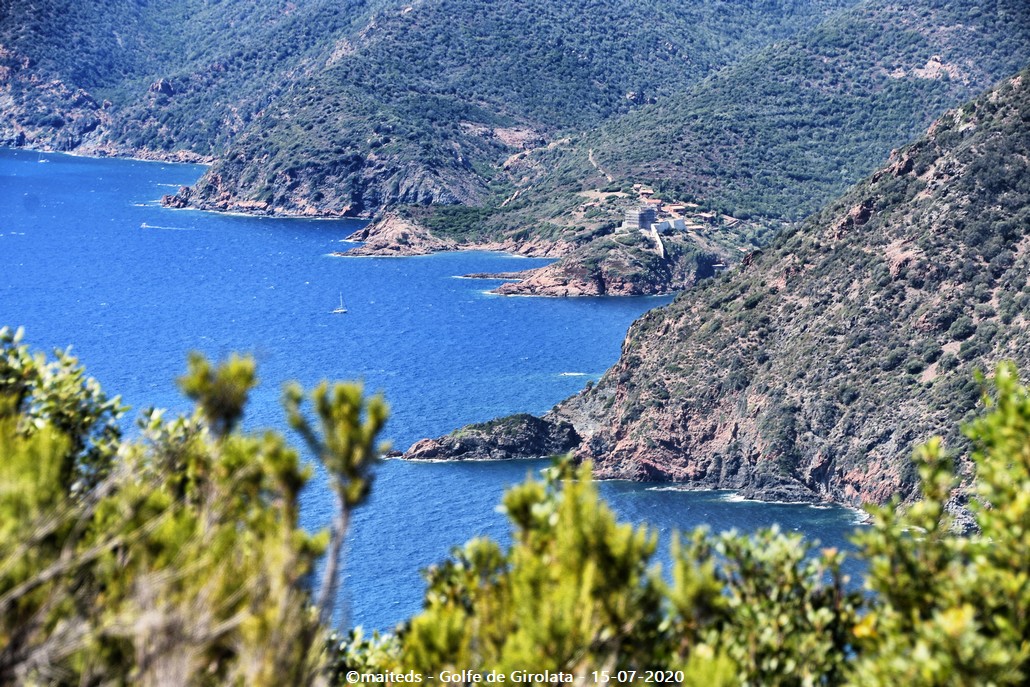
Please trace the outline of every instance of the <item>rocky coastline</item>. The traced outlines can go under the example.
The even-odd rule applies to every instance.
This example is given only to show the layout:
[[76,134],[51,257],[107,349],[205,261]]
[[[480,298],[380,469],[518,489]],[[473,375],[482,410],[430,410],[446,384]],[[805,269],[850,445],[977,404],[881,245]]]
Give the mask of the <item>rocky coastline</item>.
[[[536,459],[571,453],[576,461],[595,460],[597,452],[611,447],[600,446],[608,441],[586,415],[578,414],[569,406],[574,397],[540,417],[526,414],[519,414],[465,427],[447,435],[418,441],[397,457],[415,461],[459,461]],[[744,500],[790,503],[836,503],[855,508],[858,503],[834,494],[816,491],[805,485],[764,470],[743,460],[728,462],[719,469],[702,474],[674,467],[679,461],[669,461],[664,451],[657,451],[650,457],[643,451],[631,460],[594,462],[594,477],[601,480],[614,479],[641,482],[671,483],[688,490],[731,490]]]
[[439,252],[466,250],[503,252],[529,257],[556,258],[552,264],[526,270],[461,275],[466,278],[506,281],[491,291],[495,294],[555,297],[638,296],[666,294],[689,288],[699,279],[714,275],[714,265],[726,258],[698,251],[684,241],[666,240],[660,255],[646,239],[633,236],[605,236],[586,243],[540,239],[462,242],[436,236],[418,222],[394,212],[388,212],[347,239],[363,244],[334,254],[340,257],[362,256],[393,257],[426,255]]
[[[597,478],[686,483],[692,488],[736,490],[743,498],[777,501],[834,502],[849,506],[917,498],[919,475],[911,460],[913,451],[936,435],[965,472],[973,448],[959,428],[983,408],[983,389],[975,377],[1006,359],[1026,368],[1028,344],[1026,276],[1030,270],[1030,240],[1022,231],[1030,189],[1014,181],[1028,178],[1030,81],[1024,72],[969,105],[944,114],[921,140],[895,152],[883,168],[803,223],[780,234],[764,249],[751,255],[728,278],[707,280],[665,307],[648,312],[631,325],[618,362],[595,383],[554,407],[540,422],[570,424],[580,441],[573,451],[577,461],[591,461]],[[480,431],[481,450],[500,457],[506,443]],[[999,169],[996,185],[982,185],[982,171],[990,164]],[[445,458],[448,441],[438,441],[435,457]],[[961,513],[958,500],[948,508]]]
[[414,444],[402,457],[411,460],[495,460],[528,459],[566,453],[580,445],[581,439],[571,424],[560,420],[540,418],[529,414],[517,414],[485,423],[471,425],[448,435],[434,439],[424,439]]

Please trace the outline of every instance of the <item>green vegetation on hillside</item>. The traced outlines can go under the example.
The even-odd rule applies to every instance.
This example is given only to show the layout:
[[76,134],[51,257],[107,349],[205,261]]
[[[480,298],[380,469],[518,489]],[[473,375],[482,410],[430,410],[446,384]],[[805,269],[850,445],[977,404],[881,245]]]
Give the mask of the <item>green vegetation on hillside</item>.
[[[310,206],[324,212],[373,211],[394,202],[472,202],[508,154],[558,131],[591,126],[696,82],[714,68],[779,38],[783,38],[856,0],[803,0],[756,6],[726,1],[681,3],[628,1],[483,3],[477,0],[437,0],[409,5],[398,0],[331,2],[324,0],[279,1],[255,7],[238,1],[142,4],[115,0],[87,4],[43,0],[0,15],[0,45],[30,63],[11,88],[16,105],[0,121],[9,141],[19,141],[11,132],[24,129],[29,144],[125,151],[183,149],[224,159],[200,191],[206,201],[226,190],[236,199],[266,202],[292,212]],[[63,137],[46,124],[68,119],[79,88],[92,95],[97,122],[90,130]],[[42,89],[32,78],[61,80],[67,90]]]
[[575,142],[576,153],[540,161],[554,172],[534,181],[534,195],[548,195],[565,177],[577,177],[581,183],[604,184],[605,180],[586,162],[588,148],[597,162],[621,184],[640,182],[667,189],[667,199],[703,200],[737,217],[766,216],[800,220],[874,170],[892,151],[922,132],[939,114],[1030,63],[1030,6],[1014,0],[895,3],[874,0],[836,14],[814,28],[750,54],[684,92],[639,109],[590,132]]
[[644,182],[665,199],[694,201],[747,221],[705,236],[698,249],[728,258],[768,240],[785,222],[802,218],[875,168],[889,150],[910,140],[937,115],[1030,61],[1030,14],[1018,0],[921,0],[903,5],[882,0],[793,0],[787,3],[691,2],[604,0],[597,2],[435,0],[408,5],[397,0],[282,0],[243,10],[238,0],[143,4],[114,0],[88,4],[41,0],[0,16],[0,78],[7,92],[0,110],[0,143],[108,153],[167,155],[180,151],[214,159],[212,170],[176,205],[251,212],[370,215],[395,206],[435,234],[462,242],[497,241],[585,244],[616,226],[631,197],[599,204],[583,196]]
[[233,197],[256,199],[287,210],[308,204],[315,189],[323,192],[315,207],[369,213],[393,204],[479,204],[488,198],[487,186],[500,172],[500,164],[513,152],[537,146],[563,131],[590,127],[696,82],[710,70],[817,20],[827,11],[851,4],[849,0],[791,2],[789,7],[752,6],[729,2],[690,3],[602,1],[587,4],[538,0],[516,3],[483,3],[476,0],[447,0],[382,11],[329,57],[323,69],[299,79],[227,152],[225,164],[214,167],[210,180],[217,175],[223,184],[202,183],[198,189],[207,202],[227,189]]
[[[38,145],[52,145],[67,150],[85,143],[118,150],[191,151],[205,155],[218,154],[302,73],[327,56],[336,42],[384,2],[309,0],[297,3],[286,0],[249,4],[195,0],[172,3],[142,3],[120,0],[83,3],[64,0],[43,0],[31,3],[9,3],[0,17],[0,45],[28,62],[26,78],[12,80],[12,96],[17,107],[8,110],[5,125],[24,126]],[[81,136],[70,139],[39,125],[42,112],[54,117],[73,107],[80,89],[94,98],[101,123],[96,140]],[[56,79],[69,89],[65,94],[30,80],[33,76],[44,84]],[[162,79],[169,86],[165,91],[149,89]]]
[[[585,132],[574,133],[551,145],[509,157],[476,208],[460,213],[478,224],[472,237],[558,236],[582,244],[617,225],[634,194],[591,206],[586,197],[590,192],[629,191],[635,181],[650,186],[666,201],[687,201],[746,220],[727,231],[706,230],[704,250],[719,250],[730,261],[739,258],[738,250],[764,245],[787,222],[803,219],[884,163],[892,149],[911,141],[948,107],[953,107],[1030,63],[1030,5],[1007,0],[985,4],[975,1],[896,3],[874,0],[832,15],[816,26],[742,57],[696,85],[643,106]],[[431,208],[426,226],[453,236],[451,209]],[[578,251],[567,262],[585,261]],[[409,211],[417,220],[428,211]]]
[[[335,554],[347,514],[368,495],[375,437],[386,414],[380,401],[363,402],[353,385],[322,386],[312,395],[317,427],[304,418],[302,393],[291,386],[286,395],[287,414],[329,474],[342,516],[330,536],[297,529],[298,495],[309,477],[296,452],[276,433],[244,434],[236,426],[256,377],[252,360],[237,357],[216,368],[195,356],[181,385],[198,406],[193,417],[167,420],[157,410],[144,413],[138,440],[118,436],[119,404],[109,399],[66,353],[49,363],[3,329],[0,345],[0,682],[26,684],[348,684],[348,672],[438,675],[442,671],[564,672],[602,681],[641,682],[654,670],[662,680],[695,685],[871,685],[1024,684],[1030,672],[1030,503],[1030,394],[1009,364],[998,367],[989,413],[966,426],[974,448],[975,473],[963,486],[978,531],[959,535],[947,507],[960,478],[936,439],[915,453],[923,498],[911,506],[874,508],[872,525],[858,536],[858,555],[869,564],[864,594],[839,572],[844,555],[772,530],[747,536],[699,531],[677,537],[668,577],[651,564],[657,536],[647,528],[620,524],[589,481],[589,469],[560,462],[540,481],[531,480],[510,490],[502,503],[514,530],[508,551],[488,540],[474,540],[428,571],[424,610],[389,635],[332,634],[324,594],[315,600],[310,572],[327,543]],[[335,585],[333,566],[327,565],[322,591]]]
[[736,216],[755,214],[801,219],[884,162],[891,149],[906,143],[944,111],[1030,63],[1030,5],[1012,0],[908,3],[870,2],[838,15],[811,30],[750,55],[682,96],[641,110],[602,129],[590,144],[604,167],[625,180],[660,180],[720,205]]
[[[1002,358],[1030,364],[1027,321],[1030,227],[1030,71],[1025,70],[983,96],[940,118],[925,138],[897,152],[889,164],[805,222],[780,234],[766,249],[750,256],[740,268],[702,283],[665,308],[647,313],[631,328],[619,362],[591,390],[560,405],[557,411],[585,437],[581,450],[605,475],[643,479],[688,479],[712,487],[743,488],[766,498],[833,498],[853,502],[880,501],[915,488],[915,476],[905,460],[915,444],[942,433],[953,447],[963,446],[954,428],[973,408],[978,397],[972,370],[992,368]],[[578,428],[599,427],[592,437]]]

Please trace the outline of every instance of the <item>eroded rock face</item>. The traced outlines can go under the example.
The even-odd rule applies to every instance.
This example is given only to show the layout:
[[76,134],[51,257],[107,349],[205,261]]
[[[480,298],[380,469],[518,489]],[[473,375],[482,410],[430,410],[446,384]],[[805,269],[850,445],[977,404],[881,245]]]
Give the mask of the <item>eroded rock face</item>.
[[167,96],[171,96],[175,94],[175,90],[171,82],[163,78],[162,78],[150,85],[148,92]]
[[32,69],[29,58],[0,44],[0,146],[27,146],[39,149],[69,151],[91,144],[95,144],[102,138],[103,126],[108,118],[102,106],[85,90],[71,86],[56,78],[43,78]]
[[580,444],[580,438],[570,423],[542,418],[526,414],[519,414],[463,428],[454,433],[435,439],[423,439],[412,446],[402,457],[413,460],[488,460],[537,458],[567,453]]
[[[974,102],[941,118],[927,137],[900,152],[889,165],[805,223],[786,232],[726,276],[702,282],[668,306],[645,314],[630,328],[619,360],[596,384],[556,406],[545,419],[570,424],[581,439],[575,457],[592,462],[598,478],[680,482],[695,488],[737,489],[743,497],[777,501],[832,501],[853,505],[913,495],[918,478],[911,462],[912,449],[936,435],[960,458],[970,450],[957,428],[978,408],[982,393],[973,370],[992,370],[1000,359],[1013,359],[1022,370],[1030,369],[1030,299],[1025,290],[1030,270],[1030,236],[1026,232],[1030,194],[1030,81],[1025,73]],[[479,432],[477,451],[489,454],[492,434]]]
[[390,213],[381,219],[368,225],[351,236],[349,240],[363,242],[363,244],[338,255],[357,256],[404,256],[421,255],[459,249],[455,241],[436,238],[424,228],[394,213]]

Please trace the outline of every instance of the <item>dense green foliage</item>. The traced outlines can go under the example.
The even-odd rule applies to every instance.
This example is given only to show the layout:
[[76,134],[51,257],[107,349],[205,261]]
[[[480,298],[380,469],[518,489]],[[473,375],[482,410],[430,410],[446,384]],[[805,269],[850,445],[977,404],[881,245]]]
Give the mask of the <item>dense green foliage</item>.
[[[198,404],[193,417],[166,420],[158,410],[144,412],[138,440],[119,440],[117,420],[124,409],[106,397],[66,352],[53,363],[29,352],[16,334],[0,329],[0,684],[309,684],[318,677],[323,660],[323,619],[330,616],[337,575],[329,564],[319,604],[311,604],[309,576],[325,547],[338,554],[343,532],[311,535],[298,528],[299,493],[310,477],[295,451],[277,434],[245,435],[235,429],[256,376],[253,359],[235,358],[216,368],[196,356],[180,385]],[[313,427],[302,413],[299,390],[289,390],[290,422],[322,450],[316,453],[340,494],[340,512],[346,514],[367,495],[375,435],[386,413],[378,398],[363,404],[359,388],[338,384],[331,392],[323,385],[313,395],[318,425]]]
[[[915,454],[922,478],[921,501],[873,509],[874,520],[856,541],[869,569],[864,594],[839,573],[843,555],[771,529],[749,537],[700,531],[676,538],[668,576],[651,564],[657,536],[645,526],[620,525],[591,482],[588,464],[574,469],[567,460],[508,492],[502,504],[514,530],[508,551],[487,540],[474,540],[428,571],[424,610],[388,636],[328,633],[326,607],[312,602],[310,573],[328,538],[297,529],[298,494],[309,476],[295,452],[277,434],[245,435],[235,428],[256,375],[252,360],[237,357],[216,368],[195,356],[180,384],[198,404],[194,417],[167,421],[158,410],[144,413],[139,439],[128,441],[106,431],[121,412],[65,353],[50,364],[3,329],[0,341],[0,682],[26,684],[348,684],[348,672],[437,676],[443,671],[562,672],[600,681],[643,682],[650,670],[687,685],[1025,684],[1030,666],[1030,394],[1009,364],[998,367],[988,413],[965,428],[974,447],[975,476],[962,483],[978,532],[960,535],[948,508],[960,479],[936,440]],[[322,386],[311,396],[318,427],[308,424],[302,392],[292,386],[286,393],[287,416],[328,471],[345,515],[368,494],[375,438],[386,412],[380,400],[364,403],[356,386]]]
[[[368,213],[396,203],[478,204],[489,196],[486,184],[500,174],[500,165],[513,151],[539,145],[564,130],[594,126],[651,100],[682,90],[712,69],[817,19],[826,10],[851,4],[837,1],[793,2],[787,7],[731,3],[632,3],[616,0],[588,3],[551,2],[485,3],[472,0],[446,0],[380,13],[327,60],[325,69],[299,81],[226,152],[226,163],[214,169],[233,196],[253,198],[287,209],[306,205]],[[224,188],[203,183],[199,189],[208,202]]]
[[[802,219],[885,162],[891,149],[903,145],[925,129],[939,114],[1030,63],[1030,7],[1016,0],[935,2],[927,0],[913,3],[869,2],[838,14],[810,30],[746,56],[685,93],[644,107],[587,135],[577,146],[594,149],[595,159],[619,181],[639,181],[667,186],[671,197],[702,198],[741,218],[757,215]],[[582,179],[597,174],[581,164]]]

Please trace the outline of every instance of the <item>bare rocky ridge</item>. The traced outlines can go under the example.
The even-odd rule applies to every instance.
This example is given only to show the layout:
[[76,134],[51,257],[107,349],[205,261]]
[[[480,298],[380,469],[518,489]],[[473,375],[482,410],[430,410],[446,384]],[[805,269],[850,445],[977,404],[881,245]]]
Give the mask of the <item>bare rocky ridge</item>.
[[980,392],[973,373],[1008,357],[1025,369],[1030,361],[1030,104],[1030,72],[1025,71],[979,99],[942,117],[922,140],[894,154],[887,166],[797,229],[788,231],[733,273],[701,283],[667,307],[645,314],[629,331],[619,362],[594,386],[556,406],[544,421],[570,423],[582,439],[576,457],[593,461],[598,477],[683,482],[694,487],[739,489],[745,496],[773,500],[835,501],[852,505],[909,495],[917,478],[908,459],[914,447],[937,433],[958,453],[968,450],[955,426],[976,410]]

